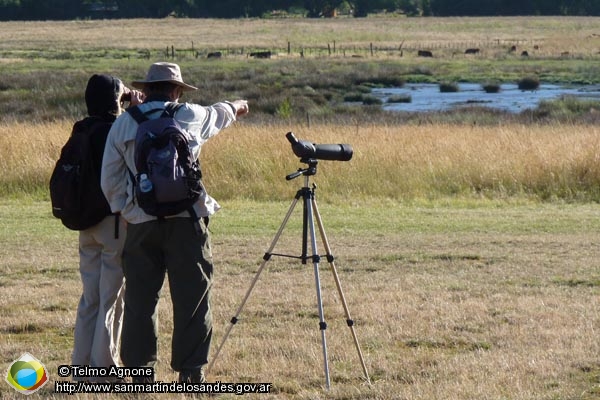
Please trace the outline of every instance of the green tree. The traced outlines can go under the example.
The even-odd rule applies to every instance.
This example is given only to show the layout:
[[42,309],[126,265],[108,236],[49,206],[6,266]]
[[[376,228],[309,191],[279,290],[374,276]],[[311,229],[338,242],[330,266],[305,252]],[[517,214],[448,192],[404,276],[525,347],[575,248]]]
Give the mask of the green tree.
[[35,0],[20,0],[20,13],[23,17],[23,19],[42,20],[46,19],[55,20],[65,20],[74,19],[81,15],[85,11],[81,0],[47,0],[43,1]]
[[305,9],[308,17],[313,18],[332,16],[333,11],[342,7],[351,8],[355,17],[365,17],[370,13],[379,10],[395,11],[400,10],[409,15],[439,16],[512,15],[600,15],[600,0],[221,0],[217,1],[213,0],[0,0],[0,20],[64,20],[90,17],[90,7],[92,3],[114,4],[118,5],[118,12],[102,15],[102,17],[135,18],[162,18],[173,13],[178,16],[200,18],[213,17],[220,18],[261,17],[273,10]]
[[174,12],[176,12],[184,7],[185,0],[172,0],[168,1],[162,0],[119,0],[117,2],[119,9],[119,17],[128,18],[163,18]]
[[421,12],[423,16],[430,16],[434,15],[432,13],[431,0],[421,0],[420,2],[420,6]]
[[304,7],[307,11],[307,17],[312,18],[318,18],[323,16],[327,16],[334,10],[340,6],[345,0],[304,0]]
[[21,19],[19,16],[21,10],[19,0],[0,0],[0,20],[14,20]]
[[415,0],[398,0],[395,5],[395,7],[390,9],[399,9],[405,14],[409,16],[414,16],[422,14],[422,9],[420,8],[420,4]]

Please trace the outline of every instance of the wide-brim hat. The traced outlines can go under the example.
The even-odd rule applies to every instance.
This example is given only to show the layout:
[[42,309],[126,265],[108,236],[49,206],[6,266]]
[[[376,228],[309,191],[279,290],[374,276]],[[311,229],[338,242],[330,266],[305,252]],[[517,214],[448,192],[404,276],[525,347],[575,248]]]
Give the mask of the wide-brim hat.
[[199,88],[184,83],[182,77],[179,65],[173,63],[163,62],[158,62],[151,65],[146,76],[146,80],[137,80],[132,82],[132,86],[138,89],[143,89],[146,83],[161,82],[169,82],[177,85],[183,88],[184,91],[191,91],[196,90]]

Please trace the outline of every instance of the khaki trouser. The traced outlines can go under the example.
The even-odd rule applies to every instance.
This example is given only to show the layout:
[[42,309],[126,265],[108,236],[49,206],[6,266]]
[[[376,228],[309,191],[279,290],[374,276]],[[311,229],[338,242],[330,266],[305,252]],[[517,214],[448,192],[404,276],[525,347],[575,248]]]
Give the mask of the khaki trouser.
[[212,318],[210,306],[210,292],[212,281],[213,268],[209,234],[205,224],[201,221],[201,234],[196,233],[191,218],[182,218],[176,217],[136,224],[129,224],[127,237],[123,254],[123,265],[127,284],[121,353],[121,357],[126,367],[154,366],[157,359],[157,305],[165,276],[167,274],[172,301],[174,329],[172,339],[171,367],[176,371],[199,368],[208,363],[208,356],[212,333]]
[[95,226],[80,232],[79,237],[80,272],[83,288],[82,295],[78,306],[74,334],[74,346],[72,356],[72,365],[89,365],[95,367],[107,367],[111,365],[120,365],[119,358],[119,347],[123,309],[124,281],[121,259],[123,246],[126,234],[126,226],[122,222],[119,227],[119,238],[115,238],[115,216],[108,216]]

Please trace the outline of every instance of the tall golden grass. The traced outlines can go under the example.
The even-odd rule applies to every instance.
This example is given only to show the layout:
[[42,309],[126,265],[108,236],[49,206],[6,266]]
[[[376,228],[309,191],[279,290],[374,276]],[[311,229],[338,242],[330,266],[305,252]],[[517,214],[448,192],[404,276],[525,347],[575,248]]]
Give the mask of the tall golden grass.
[[[325,199],[378,197],[405,200],[454,196],[499,198],[522,197],[540,200],[599,200],[600,174],[600,128],[588,125],[533,125],[469,126],[460,125],[350,126],[323,125],[310,127],[277,125],[263,126],[246,125],[240,121],[209,141],[203,149],[201,156],[206,185],[217,198],[227,199],[282,200],[290,197],[296,186],[285,182],[285,175],[305,166],[293,153],[285,134],[292,130],[298,138],[320,144],[333,143],[350,143],[355,151],[350,162],[319,161],[315,180],[321,189],[320,196]],[[71,122],[63,122],[36,124],[14,123],[0,124],[0,194],[4,196],[27,193],[45,198],[47,185],[52,168],[71,130]]]

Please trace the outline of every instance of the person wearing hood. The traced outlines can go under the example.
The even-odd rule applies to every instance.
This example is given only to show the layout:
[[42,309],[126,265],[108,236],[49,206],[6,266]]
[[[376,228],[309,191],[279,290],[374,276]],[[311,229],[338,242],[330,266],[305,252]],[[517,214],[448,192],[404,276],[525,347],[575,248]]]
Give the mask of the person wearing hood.
[[[79,231],[79,266],[82,285],[82,293],[77,310],[74,333],[74,343],[72,355],[72,365],[100,367],[120,366],[119,349],[123,310],[124,282],[121,258],[126,234],[126,225],[118,215],[112,213],[106,201],[106,216],[94,226]],[[120,113],[126,99],[132,106],[143,102],[143,93],[129,90],[117,77],[101,74],[93,74],[88,81],[85,94],[88,116],[74,124],[73,131],[83,130],[90,135],[90,148],[96,173],[95,180],[100,187],[100,174],[106,138],[113,123]],[[93,378],[74,376],[74,380],[97,380]]]

